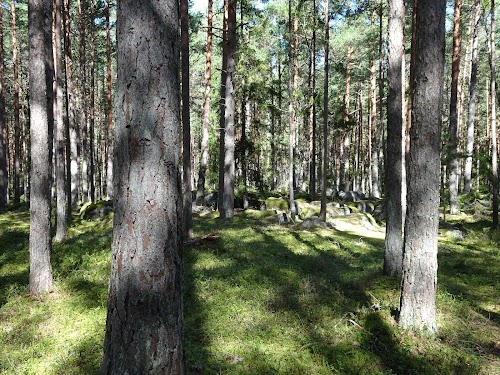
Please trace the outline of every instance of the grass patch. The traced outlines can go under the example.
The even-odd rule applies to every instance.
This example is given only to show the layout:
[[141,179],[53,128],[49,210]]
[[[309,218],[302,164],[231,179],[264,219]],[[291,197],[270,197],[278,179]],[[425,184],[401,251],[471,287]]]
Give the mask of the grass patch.
[[[188,374],[500,374],[500,271],[499,236],[488,231],[489,223],[462,220],[463,240],[454,240],[444,235],[440,239],[438,289],[438,314],[440,333],[436,339],[422,338],[399,330],[393,316],[399,304],[399,280],[381,277],[384,242],[380,235],[368,238],[369,230],[345,231],[323,229],[300,230],[298,226],[282,226],[270,223],[267,212],[249,211],[237,213],[233,221],[220,221],[212,214],[194,218],[196,236],[214,231],[221,237],[219,241],[186,248],[184,254],[185,349]],[[0,374],[97,374],[102,356],[111,242],[111,224],[109,219],[91,221],[75,220],[71,225],[68,241],[54,245],[52,261],[57,291],[38,300],[28,297],[28,213],[0,213]]]

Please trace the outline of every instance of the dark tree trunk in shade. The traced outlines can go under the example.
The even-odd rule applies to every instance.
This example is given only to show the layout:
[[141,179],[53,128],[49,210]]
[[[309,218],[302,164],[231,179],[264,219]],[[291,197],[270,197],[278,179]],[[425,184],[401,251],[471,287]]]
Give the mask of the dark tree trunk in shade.
[[404,54],[404,34],[405,12],[404,0],[392,0],[389,2],[388,17],[388,87],[387,110],[387,144],[385,173],[386,201],[386,230],[384,264],[384,275],[401,278],[402,270],[403,248],[403,232],[405,209],[405,119],[403,102],[405,69]]
[[321,193],[321,205],[319,219],[326,222],[327,195],[326,192],[327,188],[328,158],[328,144],[327,140],[328,136],[328,125],[329,109],[328,105],[329,99],[328,94],[329,60],[328,62],[329,54],[329,0],[325,0],[325,49],[324,75],[323,114],[323,132],[322,155]]
[[288,174],[289,202],[291,219],[294,220],[297,213],[294,196],[294,192],[295,186],[294,182],[295,168],[295,146],[297,127],[297,105],[296,98],[298,90],[298,38],[297,34],[298,30],[298,16],[295,14],[297,9],[292,9],[293,0],[289,0],[289,15],[288,19],[289,25],[289,84],[289,126],[290,130],[289,139],[289,169]]
[[11,0],[12,31],[12,48],[13,84],[13,97],[14,131],[14,177],[13,181],[14,193],[14,203],[19,203],[21,196],[21,183],[20,179],[21,171],[21,132],[20,115],[19,92],[19,77],[18,48],[16,20],[16,11],[15,0]]
[[123,0],[117,3],[117,102],[114,159],[114,202],[115,212],[113,226],[112,260],[104,352],[101,374],[184,374],[182,336],[181,260],[182,212],[179,138],[181,133],[180,120],[179,63],[179,20],[178,3],[174,0],[157,0],[145,1]]
[[219,103],[220,107],[219,120],[219,126],[220,130],[219,135],[219,164],[218,187],[218,207],[219,213],[222,217],[224,189],[224,174],[225,167],[224,163],[225,147],[225,116],[226,84],[228,57],[227,53],[228,49],[227,45],[228,41],[227,31],[228,15],[228,0],[224,0],[223,32],[222,47],[222,62],[220,90],[220,99]]
[[2,18],[3,16],[3,10],[0,6],[0,210],[4,209],[8,202],[8,176],[7,153],[6,136],[7,138],[7,125],[5,113],[5,74],[4,51],[3,24]]
[[66,166],[65,149],[67,136],[65,130],[66,127],[63,118],[63,92],[62,45],[61,41],[62,33],[62,7],[61,0],[55,0],[54,4],[55,8],[54,14],[55,18],[54,29],[54,66],[55,70],[54,91],[54,121],[55,143],[55,173],[56,195],[56,233],[55,240],[60,241],[64,240],[67,234],[67,211]]
[[312,43],[310,55],[310,74],[311,104],[309,118],[310,127],[309,130],[309,150],[310,154],[309,163],[309,197],[311,201],[316,200],[316,168],[316,117],[316,0],[313,0],[313,20]]
[[412,122],[410,134],[411,140],[408,168],[408,194],[404,244],[403,273],[401,288],[400,313],[399,323],[402,328],[413,329],[433,336],[437,331],[436,310],[437,259],[437,250],[439,211],[440,161],[441,131],[443,95],[444,49],[445,45],[445,22],[446,0],[418,0],[415,36],[415,52],[416,56],[414,70],[415,78],[413,90]]
[[211,91],[212,40],[212,33],[213,13],[212,9],[213,5],[213,0],[208,0],[207,19],[207,29],[206,52],[205,79],[205,89],[203,107],[203,119],[202,136],[200,154],[201,156],[200,160],[199,175],[197,185],[197,192],[196,201],[197,205],[204,205],[206,172],[208,165],[208,154],[210,123]]
[[181,53],[182,61],[181,65],[182,87],[182,122],[183,144],[182,152],[183,188],[183,231],[186,238],[192,236],[192,204],[191,171],[191,140],[189,95],[190,97],[189,84],[189,25],[188,0],[180,0],[181,34]]
[[458,109],[458,98],[461,54],[461,43],[460,20],[461,16],[462,0],[454,0],[454,17],[452,63],[451,91],[450,104],[450,115],[449,130],[448,155],[449,161],[448,165],[449,175],[449,192],[450,214],[458,214],[459,210],[458,203],[459,168],[460,168],[458,156],[458,124],[459,120]]
[[490,34],[489,38],[490,44],[490,93],[491,101],[490,124],[491,128],[490,132],[491,140],[491,165],[492,171],[491,176],[492,198],[492,206],[493,210],[492,215],[492,229],[496,230],[498,227],[498,174],[497,149],[496,108],[497,101],[496,92],[496,64],[495,57],[496,53],[495,38],[495,4],[494,0],[491,0],[490,19]]
[[31,166],[30,234],[29,239],[30,263],[29,283],[31,295],[35,296],[52,291],[53,286],[52,271],[50,262],[51,244],[51,196],[50,192],[52,161],[52,151],[53,120],[52,111],[53,101],[52,84],[54,74],[53,70],[52,45],[52,0],[29,0],[28,5],[29,33],[29,66],[30,116]]
[[474,141],[475,118],[476,114],[477,93],[478,55],[479,29],[482,11],[481,6],[481,0],[474,0],[473,21],[472,40],[471,63],[470,74],[468,107],[467,124],[467,131],[466,150],[467,154],[464,173],[464,192],[467,193],[471,191],[472,187],[472,169],[473,163]]

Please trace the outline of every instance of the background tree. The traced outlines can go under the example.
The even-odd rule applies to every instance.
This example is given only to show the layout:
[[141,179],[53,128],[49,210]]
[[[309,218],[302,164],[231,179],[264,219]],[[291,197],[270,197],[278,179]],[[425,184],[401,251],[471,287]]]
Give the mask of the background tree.
[[0,210],[5,209],[8,202],[8,171],[6,138],[8,133],[5,112],[5,74],[4,51],[3,15],[3,10],[0,6]]
[[408,202],[405,225],[403,268],[403,275],[401,287],[400,314],[400,327],[415,329],[433,335],[437,332],[436,311],[437,249],[439,210],[441,115],[442,111],[445,32],[445,19],[446,1],[419,0],[416,17],[415,44],[415,78],[413,90],[412,116],[410,154],[408,165]]
[[117,3],[118,76],[117,81],[117,100],[121,105],[117,111],[116,139],[114,156],[116,188],[114,201],[115,213],[113,227],[112,262],[102,374],[156,373],[179,374],[183,372],[181,277],[181,255],[180,250],[182,235],[181,211],[180,153],[178,141],[180,134],[179,72],[178,5],[175,0],[141,2],[127,0]]

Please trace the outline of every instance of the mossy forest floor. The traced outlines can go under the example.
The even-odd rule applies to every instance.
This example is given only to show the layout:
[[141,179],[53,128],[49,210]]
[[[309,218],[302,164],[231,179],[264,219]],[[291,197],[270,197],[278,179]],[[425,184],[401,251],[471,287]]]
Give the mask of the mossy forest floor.
[[[467,216],[450,218],[462,222],[463,239],[441,235],[439,244],[438,309],[439,336],[433,340],[398,330],[394,317],[399,298],[399,281],[382,276],[383,252],[383,229],[356,226],[342,230],[319,228],[304,231],[297,225],[278,225],[260,212],[248,210],[237,214],[232,222],[221,222],[214,213],[194,217],[195,236],[216,231],[219,240],[184,249],[184,310],[186,365],[188,374],[490,374],[500,374],[500,235],[490,233],[487,221],[474,222]],[[55,243],[52,258],[56,291],[38,300],[28,296],[28,256],[29,215],[22,212],[0,213],[0,374],[96,374],[99,370],[104,336],[111,239],[111,217],[92,221],[76,220],[71,225],[69,239],[63,243]]]

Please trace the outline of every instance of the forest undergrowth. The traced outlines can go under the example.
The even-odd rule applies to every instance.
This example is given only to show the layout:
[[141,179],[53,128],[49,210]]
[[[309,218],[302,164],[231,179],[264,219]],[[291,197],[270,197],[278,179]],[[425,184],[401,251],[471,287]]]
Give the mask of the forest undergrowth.
[[[186,367],[189,374],[500,374],[500,235],[488,231],[490,223],[465,216],[447,218],[459,222],[464,237],[449,235],[444,228],[440,237],[437,305],[438,311],[439,336],[431,339],[397,329],[396,316],[399,300],[399,280],[382,277],[383,249],[383,228],[367,230],[354,224],[350,230],[319,228],[305,230],[298,225],[280,225],[260,211],[239,211],[233,221],[221,221],[212,213],[194,217],[195,236],[214,232],[220,239],[184,248],[184,308]],[[98,374],[102,355],[111,246],[111,217],[91,221],[76,219],[72,222],[68,240],[63,243],[54,243],[52,262],[56,287],[54,292],[39,299],[30,298],[28,291],[28,261],[29,217],[26,212],[7,212],[0,215],[0,374]]]

